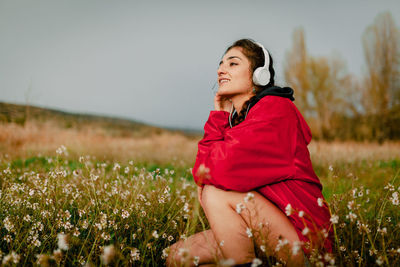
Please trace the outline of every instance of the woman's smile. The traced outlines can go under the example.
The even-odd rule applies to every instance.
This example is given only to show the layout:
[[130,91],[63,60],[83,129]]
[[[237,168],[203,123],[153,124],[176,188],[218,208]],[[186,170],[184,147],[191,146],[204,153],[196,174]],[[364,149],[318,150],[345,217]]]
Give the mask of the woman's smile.
[[227,79],[221,79],[220,82],[220,86],[225,83],[229,82],[229,80]]

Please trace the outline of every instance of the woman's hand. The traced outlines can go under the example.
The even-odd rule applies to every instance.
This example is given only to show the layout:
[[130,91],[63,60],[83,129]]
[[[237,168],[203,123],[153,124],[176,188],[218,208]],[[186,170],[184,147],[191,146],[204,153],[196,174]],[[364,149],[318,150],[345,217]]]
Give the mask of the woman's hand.
[[214,106],[215,110],[220,111],[225,111],[230,112],[232,104],[232,102],[227,98],[221,95],[217,92],[214,98]]

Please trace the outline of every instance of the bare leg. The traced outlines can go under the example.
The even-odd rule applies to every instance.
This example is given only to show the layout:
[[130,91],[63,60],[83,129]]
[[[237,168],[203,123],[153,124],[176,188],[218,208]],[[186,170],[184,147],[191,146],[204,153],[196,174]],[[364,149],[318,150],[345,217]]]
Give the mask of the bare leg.
[[[255,257],[253,238],[249,238],[246,228],[257,229],[261,222],[269,228],[264,228],[262,234],[268,236],[266,245],[274,249],[278,243],[278,238],[286,239],[291,243],[299,240],[297,233],[293,225],[283,212],[263,196],[257,192],[253,191],[254,197],[251,201],[244,202],[244,197],[248,194],[234,191],[225,191],[207,184],[203,190],[202,197],[203,208],[215,237],[216,243],[223,241],[224,245],[221,248],[224,257],[234,259],[236,264],[240,264],[252,261]],[[297,266],[302,265],[304,260],[303,256],[300,252],[299,254],[291,258],[288,265]],[[278,251],[278,256],[286,261],[289,260],[288,255],[286,251]],[[262,244],[261,236],[255,235],[255,242],[258,247]],[[238,202],[246,206],[239,214],[236,210]]]
[[[225,191],[207,184],[203,190],[202,196],[203,208],[212,229],[191,235],[185,242],[181,240],[171,246],[169,256],[167,260],[167,266],[194,266],[193,261],[194,256],[200,256],[199,266],[207,266],[204,264],[214,264],[221,258],[230,258],[234,259],[236,264],[251,262],[255,258],[254,241],[258,247],[263,244],[272,248],[275,248],[278,242],[278,237],[285,238],[290,242],[299,241],[297,234],[294,227],[285,214],[263,196],[257,192],[251,191],[254,195],[254,199],[244,203],[244,197],[248,194],[234,191]],[[302,266],[304,261],[302,253],[291,257],[288,266]],[[254,238],[249,238],[246,232],[246,228],[257,229],[260,223],[267,226],[260,231],[262,236],[253,232]],[[182,255],[178,255],[179,249],[184,247],[188,249],[188,256],[189,260],[186,265]],[[236,204],[243,203],[247,208],[242,210],[240,214],[236,212]],[[288,262],[288,254],[282,250],[278,252],[278,256]],[[221,241],[224,245],[218,248]]]
[[[186,241],[181,240],[171,246],[170,245],[170,250],[169,255],[167,259],[167,266],[195,266],[193,261],[195,256],[199,257],[199,262],[197,263],[201,266],[211,266],[220,259],[222,258],[222,254],[217,245],[213,232],[210,229],[205,231],[197,233],[189,237],[188,237]],[[211,265],[205,265],[207,264],[213,264]],[[184,248],[185,252],[182,250]]]

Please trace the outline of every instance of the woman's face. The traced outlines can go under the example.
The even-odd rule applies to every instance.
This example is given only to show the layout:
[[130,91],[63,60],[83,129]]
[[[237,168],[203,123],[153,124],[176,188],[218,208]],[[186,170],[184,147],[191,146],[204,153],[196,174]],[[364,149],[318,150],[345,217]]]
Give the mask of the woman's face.
[[250,92],[253,86],[252,79],[252,74],[250,70],[250,62],[247,58],[242,52],[240,47],[231,48],[224,56],[222,60],[217,71],[218,77],[218,84],[219,86],[218,91],[220,95],[224,95],[230,97],[240,94],[246,94]]

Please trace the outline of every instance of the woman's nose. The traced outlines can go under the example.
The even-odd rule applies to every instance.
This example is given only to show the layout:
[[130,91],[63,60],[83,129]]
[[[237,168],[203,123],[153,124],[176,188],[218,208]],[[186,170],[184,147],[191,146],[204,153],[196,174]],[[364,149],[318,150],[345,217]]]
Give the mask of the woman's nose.
[[224,68],[223,64],[221,64],[218,69],[217,71],[217,75],[219,76],[224,73],[226,73],[225,66]]

